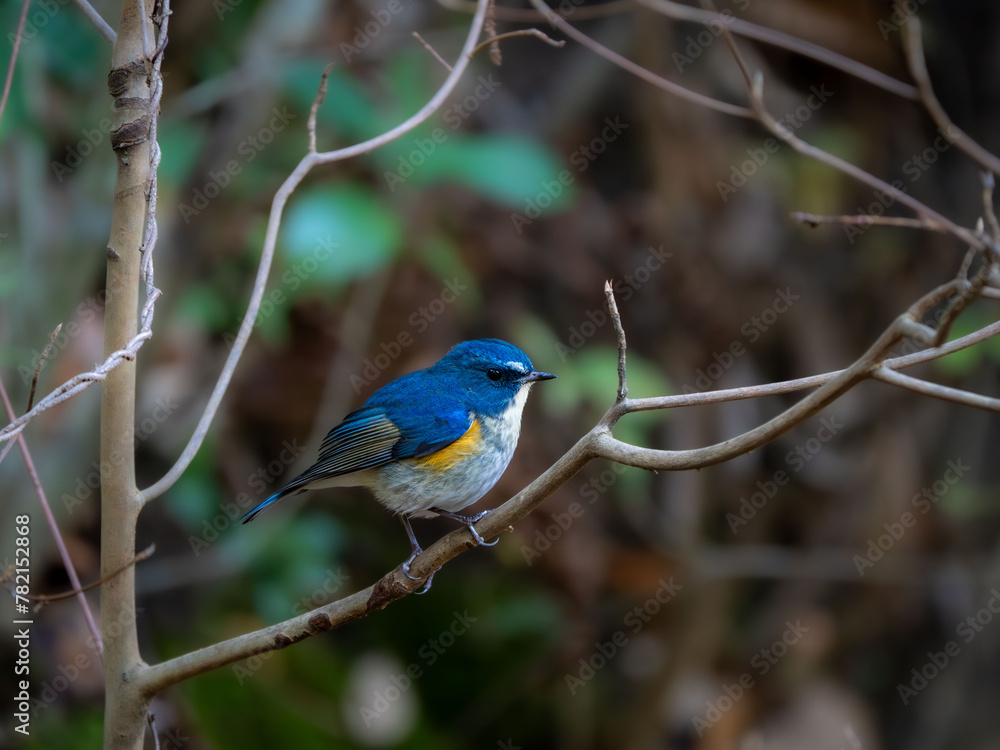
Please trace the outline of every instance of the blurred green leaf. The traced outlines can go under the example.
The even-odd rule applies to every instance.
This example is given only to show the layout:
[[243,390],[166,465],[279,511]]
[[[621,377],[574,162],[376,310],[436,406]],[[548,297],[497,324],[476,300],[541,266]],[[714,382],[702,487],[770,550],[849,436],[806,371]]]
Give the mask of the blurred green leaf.
[[183,288],[177,303],[177,311],[180,317],[189,323],[193,323],[213,331],[223,331],[231,319],[231,312],[226,300],[219,295],[218,289],[209,283],[195,281]]
[[157,138],[163,155],[158,172],[158,178],[177,186],[185,185],[191,177],[206,139],[204,129],[185,121],[164,121],[157,131]]
[[282,246],[291,266],[291,272],[304,283],[313,280],[343,284],[376,271],[388,264],[400,252],[402,245],[402,231],[396,215],[387,209],[379,197],[367,187],[342,185],[333,187],[322,187],[303,192],[288,210],[283,226]]
[[402,164],[413,164],[413,184],[418,186],[450,181],[465,185],[485,197],[514,208],[523,209],[528,201],[544,210],[558,210],[568,207],[575,198],[576,190],[570,173],[549,149],[530,139],[513,135],[493,136],[478,136],[449,135],[439,127],[428,137],[409,142],[410,148],[395,163],[397,174],[403,175]]

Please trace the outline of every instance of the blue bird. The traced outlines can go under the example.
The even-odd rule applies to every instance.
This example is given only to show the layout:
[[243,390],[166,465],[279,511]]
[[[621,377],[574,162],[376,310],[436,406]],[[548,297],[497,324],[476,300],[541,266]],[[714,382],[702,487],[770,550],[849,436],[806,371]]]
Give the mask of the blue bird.
[[[411,545],[411,554],[401,568],[410,579],[409,564],[422,552],[410,524],[410,518],[444,516],[466,525],[478,544],[487,544],[472,525],[490,511],[466,517],[457,513],[477,501],[495,485],[511,460],[519,435],[522,412],[532,383],[557,376],[534,370],[530,359],[518,348],[497,338],[460,342],[433,366],[400,377],[374,392],[370,398],[329,432],[321,446],[318,461],[240,519],[246,523],[286,496],[309,490],[345,486],[367,486],[386,508],[399,515]],[[432,574],[421,593],[430,588]]]

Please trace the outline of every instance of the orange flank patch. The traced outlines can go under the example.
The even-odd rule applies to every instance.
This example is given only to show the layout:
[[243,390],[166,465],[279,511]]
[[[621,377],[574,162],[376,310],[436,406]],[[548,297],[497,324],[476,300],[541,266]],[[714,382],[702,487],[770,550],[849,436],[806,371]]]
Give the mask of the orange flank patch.
[[445,472],[466,459],[477,451],[482,441],[480,422],[474,417],[470,428],[456,441],[443,449],[424,457],[417,459],[427,468],[436,472]]

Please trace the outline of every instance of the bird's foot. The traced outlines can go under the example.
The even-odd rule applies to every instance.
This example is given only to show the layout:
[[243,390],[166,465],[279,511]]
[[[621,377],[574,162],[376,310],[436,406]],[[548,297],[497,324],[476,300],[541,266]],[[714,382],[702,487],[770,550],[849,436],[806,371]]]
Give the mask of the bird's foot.
[[492,509],[485,510],[472,516],[465,516],[447,511],[437,508],[430,508],[431,511],[452,519],[466,526],[478,545],[490,547],[495,546],[500,540],[499,536],[491,542],[486,542],[474,527],[473,524],[492,513]]
[[[401,568],[404,575],[411,580],[417,581],[422,579],[418,577],[410,575],[410,565],[419,554],[422,554],[423,550],[417,547],[413,551],[407,560],[402,564]],[[435,570],[426,580],[423,588],[419,591],[415,592],[418,596],[426,593],[430,590],[434,576],[436,572]]]

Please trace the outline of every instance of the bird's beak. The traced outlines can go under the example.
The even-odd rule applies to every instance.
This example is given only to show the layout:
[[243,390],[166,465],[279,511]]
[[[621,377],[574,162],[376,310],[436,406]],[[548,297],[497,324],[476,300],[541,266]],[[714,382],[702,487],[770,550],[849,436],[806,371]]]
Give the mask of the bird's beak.
[[531,382],[553,379],[557,377],[556,375],[544,372],[534,371],[523,377],[522,381],[530,383]]

